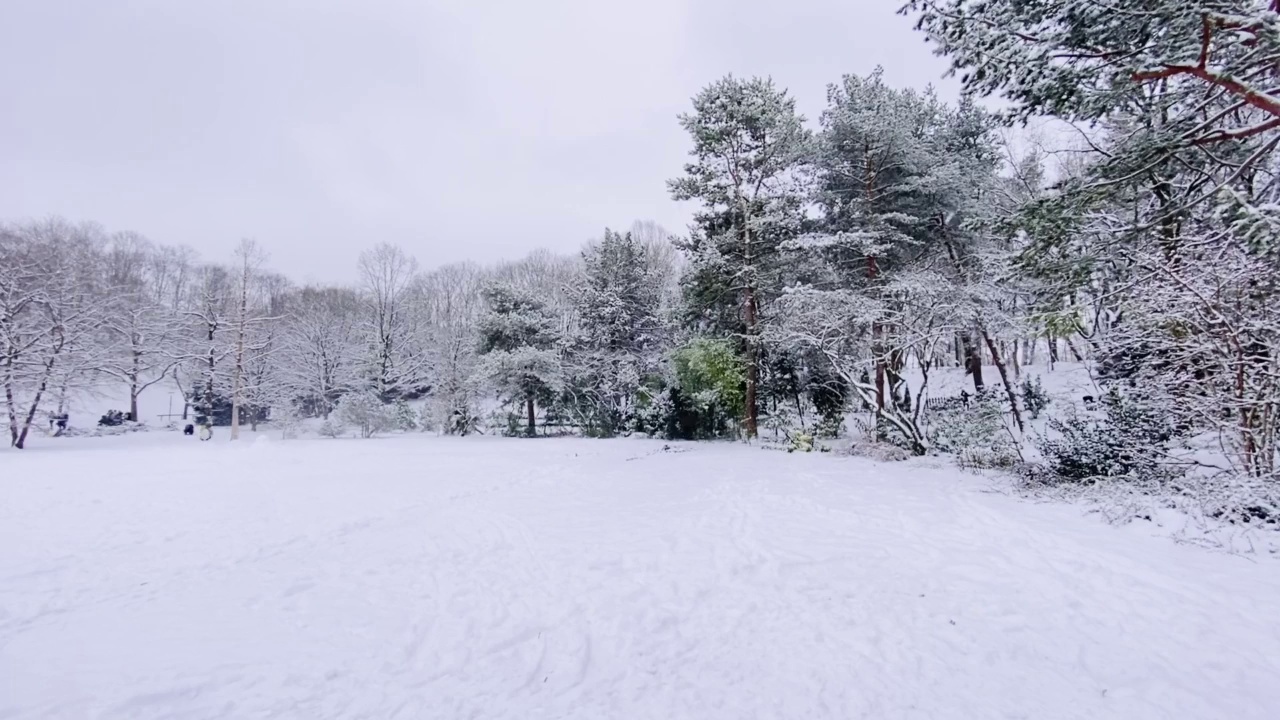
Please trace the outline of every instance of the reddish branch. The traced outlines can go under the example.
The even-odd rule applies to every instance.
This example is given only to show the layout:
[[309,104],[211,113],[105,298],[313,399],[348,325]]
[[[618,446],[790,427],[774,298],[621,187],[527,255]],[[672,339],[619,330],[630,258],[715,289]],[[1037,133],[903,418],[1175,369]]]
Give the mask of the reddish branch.
[[[1257,90],[1233,78],[1208,68],[1212,41],[1216,30],[1225,29],[1240,30],[1252,33],[1256,36],[1258,23],[1231,22],[1219,17],[1215,18],[1206,13],[1202,19],[1201,47],[1196,65],[1164,65],[1159,69],[1135,73],[1132,78],[1138,82],[1147,82],[1183,75],[1188,75],[1198,78],[1239,98],[1245,103],[1280,119],[1280,99]],[[1276,125],[1268,123],[1231,135],[1224,134],[1211,136],[1207,141],[1246,137],[1272,129]],[[1271,7],[1272,11],[1280,11],[1280,0],[1272,0]]]

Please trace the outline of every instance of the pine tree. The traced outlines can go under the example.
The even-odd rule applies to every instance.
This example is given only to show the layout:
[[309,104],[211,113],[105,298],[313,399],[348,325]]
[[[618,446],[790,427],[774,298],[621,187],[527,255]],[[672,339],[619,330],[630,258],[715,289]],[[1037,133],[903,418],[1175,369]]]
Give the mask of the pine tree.
[[606,229],[603,238],[583,252],[582,281],[571,292],[578,315],[579,328],[572,352],[571,376],[566,383],[567,403],[588,435],[612,436],[633,425],[637,401],[645,386],[645,379],[658,373],[663,326],[660,316],[662,285],[653,268],[648,250],[628,233],[624,235]]
[[797,232],[802,218],[803,192],[801,169],[811,140],[791,98],[767,79],[743,80],[728,76],[702,90],[693,100],[694,110],[679,119],[693,141],[692,161],[685,166],[685,175],[669,183],[674,199],[702,201],[703,209],[698,215],[692,242],[687,246],[693,271],[728,293],[739,312],[740,338],[746,363],[745,394],[745,433],[749,438],[758,435],[758,390],[762,364],[761,343],[762,316],[774,288],[773,275],[779,245]]
[[503,285],[495,285],[486,289],[483,294],[490,311],[481,319],[479,352],[483,360],[482,371],[509,405],[523,405],[525,412],[525,432],[530,438],[536,435],[536,406],[540,404],[545,407],[552,402],[563,381],[563,371],[558,344],[557,319],[541,302]]

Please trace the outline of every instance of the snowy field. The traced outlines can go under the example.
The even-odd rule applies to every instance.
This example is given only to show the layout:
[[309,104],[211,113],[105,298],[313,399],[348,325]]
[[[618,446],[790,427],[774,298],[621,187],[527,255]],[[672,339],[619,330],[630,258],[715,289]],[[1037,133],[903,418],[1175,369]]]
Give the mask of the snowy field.
[[677,445],[646,441],[452,439],[412,436],[375,440],[196,442],[171,432],[42,442],[26,452],[0,451],[0,718],[586,718],[1102,718],[1259,719],[1280,717],[1280,562],[1266,557],[1244,558],[1173,542],[1143,523],[1113,528],[1069,505],[1036,504],[988,490],[992,481],[918,463],[890,465],[828,455],[792,455],[729,444]]

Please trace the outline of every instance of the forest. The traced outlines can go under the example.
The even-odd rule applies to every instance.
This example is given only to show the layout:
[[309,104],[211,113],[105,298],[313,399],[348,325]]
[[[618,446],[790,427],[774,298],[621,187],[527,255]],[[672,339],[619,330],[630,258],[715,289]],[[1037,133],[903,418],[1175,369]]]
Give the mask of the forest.
[[[137,398],[161,383],[178,387],[194,418],[230,426],[231,438],[263,421],[286,429],[314,417],[322,434],[422,430],[448,434],[651,436],[690,440],[780,438],[792,449],[856,445],[892,447],[906,455],[952,454],[974,467],[1007,469],[1032,485],[1110,485],[1190,497],[1231,516],[1276,520],[1280,501],[1280,211],[1276,173],[1280,126],[1280,30],[1275,3],[1252,0],[1101,2],[1094,0],[911,0],[903,10],[964,83],[960,101],[944,102],[932,90],[891,87],[879,71],[834,79],[819,117],[801,117],[790,94],[767,78],[726,76],[707,85],[677,120],[688,134],[689,161],[671,172],[670,196],[699,206],[692,226],[674,231],[624,217],[572,257],[541,251],[511,262],[430,267],[394,245],[377,245],[360,256],[355,285],[299,285],[271,267],[266,243],[244,240],[232,257],[210,258],[124,230],[55,218],[0,225],[0,371],[11,446],[23,448],[49,413],[60,414],[70,398],[112,387],[129,397],[128,419],[139,421]],[[1057,410],[1034,431],[1029,422],[1044,410],[1043,392],[1024,366],[1058,361],[1087,362],[1102,392],[1089,411]],[[962,368],[972,386],[963,397],[931,397],[930,376],[943,368]],[[1028,121],[1051,121],[1061,142],[1011,141]]]

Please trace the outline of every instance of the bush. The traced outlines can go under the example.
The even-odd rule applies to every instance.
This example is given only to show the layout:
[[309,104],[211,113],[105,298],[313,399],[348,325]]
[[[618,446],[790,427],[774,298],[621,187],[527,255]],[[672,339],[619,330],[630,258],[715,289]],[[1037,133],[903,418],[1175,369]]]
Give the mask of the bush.
[[736,429],[736,423],[744,415],[744,369],[741,361],[728,343],[720,340],[697,339],[675,351],[672,357],[675,374],[676,386],[667,389],[657,403],[660,409],[662,431],[669,439],[704,439],[729,435]]
[[338,402],[335,412],[338,420],[346,425],[353,426],[359,429],[362,438],[371,438],[377,433],[389,430],[396,426],[396,418],[393,410],[387,406],[372,392],[345,394]]
[[788,452],[812,452],[814,448],[814,439],[812,435],[801,433],[791,437],[791,444],[787,449]]
[[1072,413],[1064,419],[1049,419],[1049,429],[1055,435],[1042,438],[1037,444],[1050,471],[1060,480],[1076,482],[1093,482],[1106,478],[1123,478],[1136,481],[1165,481],[1173,475],[1162,462],[1174,432],[1164,415],[1145,406],[1135,398],[1124,396],[1113,388],[1102,399],[1101,416]]
[[406,432],[418,430],[418,422],[417,415],[405,400],[399,399],[394,402],[392,408],[392,412],[395,428]]
[[1027,411],[1031,419],[1037,419],[1045,408],[1051,403],[1051,399],[1042,387],[1040,376],[1034,378],[1024,377],[1021,386],[1021,393],[1023,406]]
[[333,417],[325,420],[321,425],[318,432],[322,436],[335,439],[342,436],[345,432],[345,426],[341,423],[337,422]]
[[301,413],[296,405],[290,404],[278,413],[274,423],[280,428],[282,439],[292,439],[297,437],[301,424]]
[[932,446],[939,451],[956,455],[961,467],[974,468],[1006,468],[1015,465],[1020,459],[1018,447],[1005,425],[1003,407],[993,395],[985,393],[976,397],[966,404],[953,406],[936,412],[930,419],[928,438]]

